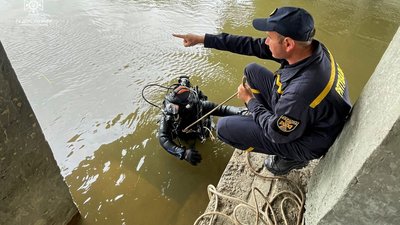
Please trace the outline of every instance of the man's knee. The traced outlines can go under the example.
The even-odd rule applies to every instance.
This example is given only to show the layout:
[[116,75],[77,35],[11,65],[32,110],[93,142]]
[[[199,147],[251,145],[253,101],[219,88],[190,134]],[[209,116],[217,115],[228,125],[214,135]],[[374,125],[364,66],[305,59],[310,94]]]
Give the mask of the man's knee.
[[218,120],[216,129],[217,137],[223,141],[227,140],[225,139],[226,135],[225,135],[227,131],[226,127],[227,119],[230,117],[220,117],[222,118],[218,118],[220,119]]
[[256,63],[250,63],[245,67],[244,71],[244,75],[246,78],[248,83],[251,87],[257,84],[272,85],[269,83],[273,83],[274,77],[273,73],[266,68]]
[[260,69],[261,66],[259,64],[255,63],[251,63],[247,65],[244,70],[244,75],[245,75],[247,79],[251,79],[253,77],[257,74],[259,73]]
[[229,117],[224,117],[219,119],[217,123],[217,136],[221,141],[234,147],[240,149],[245,149],[248,148],[244,146],[242,138],[238,135],[237,122],[239,122],[240,124],[239,117],[233,116],[227,116]]
[[216,134],[217,132],[217,137],[222,141],[228,144],[232,145],[236,147],[237,143],[241,142],[240,138],[238,136],[238,125],[241,124],[240,119],[240,117],[234,116],[226,116],[228,117],[223,117],[218,120],[217,125]]

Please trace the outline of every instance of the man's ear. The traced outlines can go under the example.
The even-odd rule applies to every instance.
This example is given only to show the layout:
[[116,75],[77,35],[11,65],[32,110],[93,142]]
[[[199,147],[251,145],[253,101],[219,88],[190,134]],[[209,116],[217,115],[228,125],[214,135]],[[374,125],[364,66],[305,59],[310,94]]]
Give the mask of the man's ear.
[[294,49],[295,45],[295,41],[293,39],[286,37],[285,37],[283,41],[283,43],[285,47],[287,52],[292,51]]

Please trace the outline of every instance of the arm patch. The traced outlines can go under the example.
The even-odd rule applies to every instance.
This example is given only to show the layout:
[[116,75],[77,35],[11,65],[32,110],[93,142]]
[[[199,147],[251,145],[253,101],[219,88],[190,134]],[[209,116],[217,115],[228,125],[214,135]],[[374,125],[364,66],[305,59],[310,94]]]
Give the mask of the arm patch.
[[282,115],[277,119],[276,124],[276,125],[280,133],[284,133],[282,134],[287,135],[291,132],[295,130],[300,123],[300,121],[298,120],[296,120],[290,117],[285,115]]

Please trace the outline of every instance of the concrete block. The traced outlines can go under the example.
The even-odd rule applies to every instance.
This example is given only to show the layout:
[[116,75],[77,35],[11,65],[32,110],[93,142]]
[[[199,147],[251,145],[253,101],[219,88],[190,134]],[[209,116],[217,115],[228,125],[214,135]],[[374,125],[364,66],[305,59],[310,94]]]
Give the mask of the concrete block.
[[67,186],[62,177],[51,150],[47,142],[31,107],[13,69],[1,43],[0,44],[0,224],[15,225],[19,224],[23,225],[34,224],[67,224],[78,211],[72,199]]

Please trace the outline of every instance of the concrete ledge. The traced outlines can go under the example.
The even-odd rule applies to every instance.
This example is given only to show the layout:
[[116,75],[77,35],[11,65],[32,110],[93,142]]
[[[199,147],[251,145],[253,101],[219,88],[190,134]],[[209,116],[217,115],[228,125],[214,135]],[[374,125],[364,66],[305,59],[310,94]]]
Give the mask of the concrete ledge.
[[[216,188],[218,192],[241,200],[255,206],[255,200],[251,190],[256,186],[267,197],[269,202],[271,199],[282,191],[292,191],[300,195],[296,187],[282,180],[276,180],[267,179],[257,176],[251,171],[247,162],[247,153],[240,150],[235,150],[222,175]],[[304,194],[306,191],[306,186],[317,161],[314,161],[307,167],[301,170],[293,170],[285,177],[293,183],[299,186]],[[250,153],[250,161],[253,168],[259,173],[265,176],[273,177],[273,175],[264,169],[263,165],[266,155],[258,153]],[[232,217],[234,209],[240,202],[219,197],[217,211]],[[285,213],[290,224],[296,224],[298,210],[297,205],[285,202]],[[239,221],[245,224],[254,224],[255,220],[255,216],[251,214],[250,210],[242,210],[237,213]],[[274,211],[278,213],[277,218],[278,224],[284,224],[280,211],[280,204],[282,199],[288,195],[279,198],[273,205]],[[266,206],[264,198],[257,193],[256,200],[261,210],[264,211]],[[205,213],[214,212],[215,201],[212,197]],[[224,219],[219,216],[212,225],[222,224],[226,224]],[[198,224],[209,224],[209,222],[204,220]],[[232,225],[232,222],[227,223]]]
[[[240,150],[235,150],[222,175],[216,188],[217,191],[229,196],[254,204],[254,199],[252,198],[251,191],[252,187],[259,187],[264,193],[268,194],[271,186],[271,181],[265,180],[257,176],[248,168],[247,161],[247,154]],[[241,202],[228,200],[227,198],[219,198],[218,203],[217,211],[228,215],[232,215],[234,208]],[[254,167],[257,171],[261,170],[264,156],[256,153],[252,153],[251,159]],[[214,212],[215,200],[212,198],[205,212]],[[242,214],[238,214],[241,221],[246,221],[246,215]],[[219,217],[214,224],[224,224],[222,218]],[[209,224],[208,222],[204,221],[202,225]]]
[[0,224],[19,224],[23,225],[32,224],[36,225],[53,224],[67,224],[78,211],[73,202],[67,186],[64,182],[50,148],[46,141],[38,122],[21,86],[7,56],[3,47],[0,42],[0,156]]
[[398,213],[400,206],[400,162],[399,164],[400,154],[399,148],[400,144],[400,77],[400,28],[391,42],[372,76],[364,88],[362,93],[354,107],[352,115],[341,134],[326,156],[315,169],[309,185],[310,189],[307,196],[306,209],[306,225],[365,224],[391,224],[396,225],[400,224],[400,217]]

